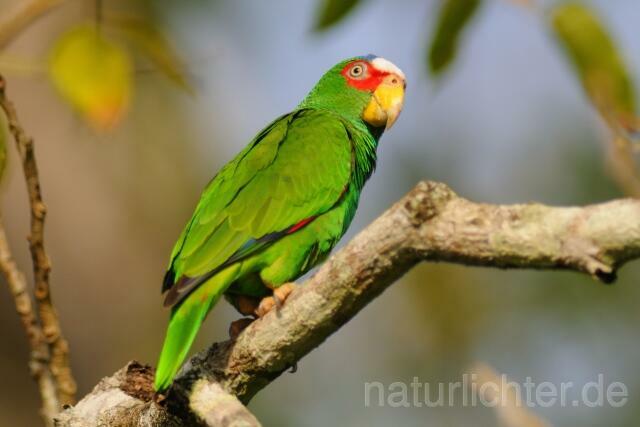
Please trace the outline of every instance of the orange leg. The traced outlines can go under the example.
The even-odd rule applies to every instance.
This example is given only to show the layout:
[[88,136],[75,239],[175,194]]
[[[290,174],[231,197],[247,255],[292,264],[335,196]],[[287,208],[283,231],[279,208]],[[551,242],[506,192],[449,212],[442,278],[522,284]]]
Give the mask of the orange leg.
[[286,300],[291,293],[296,287],[297,285],[291,282],[292,283],[286,283],[278,287],[273,290],[273,296],[263,298],[259,305],[255,310],[255,315],[261,318],[274,308],[279,309]]

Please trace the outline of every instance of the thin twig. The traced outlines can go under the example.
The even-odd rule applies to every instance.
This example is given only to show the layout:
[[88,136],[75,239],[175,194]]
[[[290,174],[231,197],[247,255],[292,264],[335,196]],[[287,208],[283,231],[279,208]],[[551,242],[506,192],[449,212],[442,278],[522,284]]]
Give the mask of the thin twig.
[[528,406],[531,402],[523,401],[521,391],[512,387],[510,382],[504,374],[500,374],[494,370],[491,366],[481,362],[476,362],[470,367],[469,372],[472,376],[471,389],[485,402],[489,402],[489,406],[493,407],[501,426],[508,427],[553,427],[548,422],[530,410]]
[[28,292],[26,280],[23,273],[18,268],[11,253],[4,228],[0,218],[0,270],[4,276],[14,299],[15,306],[28,339],[31,353],[29,366],[31,373],[38,385],[42,401],[42,414],[46,425],[53,425],[53,417],[61,410],[57,395],[55,381],[48,366],[49,356],[49,349],[43,335],[39,320],[34,310],[31,298]]
[[611,176],[617,183],[620,188],[626,195],[636,198],[640,198],[640,171],[635,162],[632,142],[628,138],[620,136],[612,136],[609,145],[609,165]]
[[29,243],[32,259],[35,285],[34,290],[36,305],[44,339],[47,343],[49,348],[49,356],[48,365],[56,383],[57,396],[61,405],[73,404],[75,401],[76,385],[70,369],[68,353],[68,344],[62,334],[57,314],[51,299],[49,277],[51,268],[49,258],[44,247],[44,225],[46,210],[42,197],[33,141],[25,132],[18,120],[16,112],[12,102],[6,96],[6,81],[0,75],[0,106],[6,115],[9,129],[14,138],[22,163],[27,189],[31,214]]
[[102,0],[95,0],[95,23],[96,29],[98,33],[100,32],[102,28],[103,18],[103,4]]
[[24,6],[21,1],[20,10],[13,15],[9,20],[0,24],[0,49],[5,47],[23,30],[35,21],[66,0],[33,0]]

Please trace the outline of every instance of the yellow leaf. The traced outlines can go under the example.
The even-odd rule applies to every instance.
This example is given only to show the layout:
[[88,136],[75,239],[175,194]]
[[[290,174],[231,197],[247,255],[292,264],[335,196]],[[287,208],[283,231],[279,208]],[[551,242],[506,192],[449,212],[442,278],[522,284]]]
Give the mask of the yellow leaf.
[[179,86],[190,93],[194,93],[184,72],[185,68],[181,58],[159,28],[149,21],[130,17],[113,16],[109,18],[109,23],[122,32],[125,37],[162,72],[171,80]]
[[552,14],[552,26],[559,42],[581,80],[583,86],[594,104],[609,124],[613,120],[619,123],[633,121],[636,109],[635,91],[626,65],[614,41],[598,17],[582,4],[574,2],[569,2],[556,7]]
[[432,37],[428,58],[428,64],[432,75],[436,76],[445,71],[447,67],[451,64],[456,55],[460,37],[465,28],[477,11],[481,3],[481,0],[442,0],[434,33]]
[[55,44],[50,55],[49,66],[50,76],[55,86],[63,97],[84,116],[89,123],[99,129],[109,129],[118,124],[129,104],[132,90],[132,77],[133,69],[129,55],[118,45],[107,39],[91,25],[83,25],[72,29],[63,35]]

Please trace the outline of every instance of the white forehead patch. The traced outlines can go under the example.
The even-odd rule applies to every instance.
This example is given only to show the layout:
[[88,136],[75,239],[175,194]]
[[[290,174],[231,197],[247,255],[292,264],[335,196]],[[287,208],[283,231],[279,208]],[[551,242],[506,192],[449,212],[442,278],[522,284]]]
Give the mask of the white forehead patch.
[[380,71],[396,74],[404,80],[406,79],[405,75],[396,65],[389,61],[381,57],[377,57],[371,62],[374,67]]

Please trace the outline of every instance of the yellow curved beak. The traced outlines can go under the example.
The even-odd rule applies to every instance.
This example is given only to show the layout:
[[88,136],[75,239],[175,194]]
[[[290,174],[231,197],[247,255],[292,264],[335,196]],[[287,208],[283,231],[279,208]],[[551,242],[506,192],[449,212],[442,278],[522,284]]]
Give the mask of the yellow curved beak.
[[362,117],[366,122],[375,127],[380,127],[384,126],[387,129],[391,128],[397,119],[403,107],[404,95],[406,85],[404,79],[399,76],[394,74],[390,74],[383,80],[374,92],[370,101],[364,111]]

